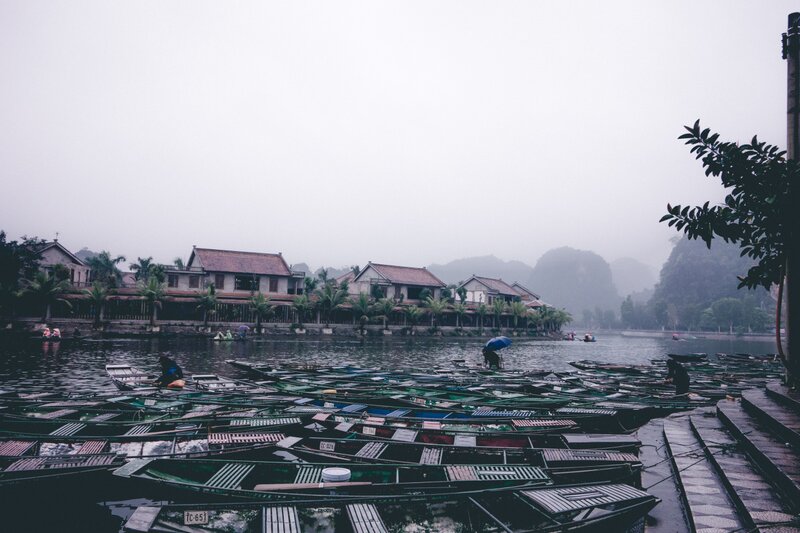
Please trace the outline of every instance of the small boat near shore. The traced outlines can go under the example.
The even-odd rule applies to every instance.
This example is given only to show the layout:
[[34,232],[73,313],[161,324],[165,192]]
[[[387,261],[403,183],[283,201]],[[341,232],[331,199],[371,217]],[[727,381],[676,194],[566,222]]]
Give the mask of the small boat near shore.
[[667,355],[669,358],[678,362],[694,362],[705,361],[708,356],[706,353],[696,353],[682,354],[668,353]]
[[517,465],[408,465],[350,464],[343,468],[340,463],[304,463],[244,461],[201,459],[186,460],[176,459],[137,460],[130,462],[114,471],[114,475],[220,498],[247,500],[299,499],[322,495],[332,500],[345,497],[424,493],[431,495],[451,492],[519,486],[530,488],[552,484],[552,480],[541,468]]
[[343,501],[324,499],[310,499],[300,502],[266,502],[259,504],[176,504],[164,506],[140,506],[126,519],[123,531],[140,533],[182,531],[221,533],[233,530],[264,533],[314,531],[373,533],[387,533],[391,531],[503,531],[507,533],[581,531],[626,531],[661,501],[646,492],[626,485],[607,483],[521,490],[491,490],[453,494],[439,499],[428,496],[390,497],[376,497]]

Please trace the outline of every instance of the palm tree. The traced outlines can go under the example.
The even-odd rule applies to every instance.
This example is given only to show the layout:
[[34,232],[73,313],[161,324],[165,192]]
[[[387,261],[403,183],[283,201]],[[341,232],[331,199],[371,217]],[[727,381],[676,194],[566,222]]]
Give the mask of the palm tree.
[[44,272],[37,272],[32,280],[28,281],[26,287],[20,291],[20,295],[30,294],[37,300],[43,304],[43,316],[42,320],[45,322],[50,321],[52,305],[57,302],[61,302],[71,309],[71,304],[65,299],[60,296],[69,291],[71,287],[68,281],[64,280],[60,280],[55,276],[50,276]]
[[463,302],[453,304],[453,309],[456,315],[457,321],[456,325],[458,329],[462,326],[464,317],[466,315],[468,308]]
[[459,299],[460,303],[462,303],[462,304],[466,302],[467,295],[467,291],[466,287],[463,286],[459,286],[455,291]]
[[388,298],[382,298],[376,302],[375,309],[379,316],[383,321],[383,329],[386,330],[387,328],[387,322],[395,308],[395,300]]
[[348,294],[346,288],[343,290],[334,280],[333,282],[325,283],[321,288],[317,289],[316,293],[318,297],[318,304],[322,312],[325,322],[325,327],[329,328],[330,321],[332,313],[346,302]]
[[528,311],[528,315],[526,319],[528,324],[533,326],[537,331],[542,325],[542,317],[540,312],[536,310],[532,309]]
[[368,322],[373,309],[371,297],[366,293],[361,293],[355,298],[351,298],[350,302],[353,314],[353,318],[359,322],[359,333],[363,336],[366,323]]
[[573,319],[572,315],[567,311],[563,309],[557,309],[555,313],[554,319],[554,323],[556,330],[560,330],[563,325],[570,323]]
[[129,265],[130,270],[135,273],[134,277],[136,281],[146,280],[149,278],[151,269],[155,265],[152,261],[152,256],[142,259],[144,258],[139,257],[137,259],[137,263],[133,263]]
[[324,268],[320,268],[317,275],[319,279],[320,283],[321,281],[323,285],[325,285],[329,283],[328,275],[328,269]]
[[294,298],[293,306],[297,313],[298,322],[302,330],[304,319],[313,308],[314,304],[310,298],[306,295],[301,295]]
[[429,297],[425,299],[425,304],[428,308],[430,312],[431,316],[431,327],[438,328],[439,319],[443,313],[449,306],[446,300],[440,299],[436,299]]
[[181,257],[177,257],[173,260],[173,264],[177,269],[181,270],[185,270],[185,265]]
[[475,310],[476,315],[478,315],[479,319],[479,332],[482,336],[483,332],[483,328],[485,321],[485,316],[488,314],[489,310],[485,303],[481,302],[477,306]]
[[208,316],[216,313],[217,296],[214,283],[210,283],[204,292],[197,292],[198,305],[197,305],[196,310],[203,312],[203,327],[208,327]]
[[123,256],[111,257],[110,252],[106,251],[102,251],[101,253],[93,257],[87,259],[86,262],[91,269],[92,275],[92,280],[104,283],[110,288],[116,287],[122,281],[122,273],[117,265],[127,259]]
[[157,310],[162,307],[162,303],[166,297],[166,290],[164,284],[154,277],[150,277],[147,281],[140,281],[138,285],[138,292],[144,299],[151,308],[151,312],[150,325],[155,327],[157,319]]
[[514,327],[515,331],[518,327],[518,322],[520,318],[525,317],[526,319],[526,330],[527,328],[527,320],[528,310],[524,303],[520,301],[515,301],[510,304],[510,310],[513,317]]
[[274,313],[274,306],[270,304],[270,300],[268,296],[266,296],[259,291],[250,298],[251,311],[255,314],[256,320],[256,331],[260,332],[263,318],[269,319]]
[[422,310],[414,304],[410,306],[405,308],[404,311],[407,324],[410,325],[412,333],[415,329],[415,327],[419,320],[422,315]]
[[493,327],[500,328],[502,327],[501,320],[501,316],[506,310],[506,302],[500,298],[496,298],[492,304],[491,309],[493,316]]
[[95,281],[93,284],[91,289],[84,290],[84,293],[92,304],[95,310],[94,319],[94,327],[97,328],[102,322],[104,318],[104,312],[105,304],[110,294],[109,289],[99,282]]
[[318,285],[318,279],[308,276],[304,278],[304,294],[310,296],[316,289]]

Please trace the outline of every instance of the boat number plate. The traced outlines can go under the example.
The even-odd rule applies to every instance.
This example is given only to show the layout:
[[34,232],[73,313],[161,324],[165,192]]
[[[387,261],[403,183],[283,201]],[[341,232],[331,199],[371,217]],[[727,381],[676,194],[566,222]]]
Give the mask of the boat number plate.
[[147,406],[152,406],[156,404],[156,400],[152,399],[147,399],[144,401],[144,405]]
[[335,451],[335,443],[333,442],[327,441],[324,441],[320,442],[320,450],[323,451]]
[[362,434],[369,435],[375,435],[376,433],[376,429],[373,427],[363,427],[362,432]]
[[208,524],[209,520],[209,516],[208,511],[184,511],[184,525],[203,525]]

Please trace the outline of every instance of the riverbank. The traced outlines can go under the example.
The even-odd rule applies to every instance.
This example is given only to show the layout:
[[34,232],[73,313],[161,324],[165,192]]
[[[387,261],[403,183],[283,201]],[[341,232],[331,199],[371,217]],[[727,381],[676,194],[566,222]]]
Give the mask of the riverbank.
[[[295,337],[299,338],[314,337],[347,337],[352,338],[373,337],[377,338],[398,336],[405,337],[481,338],[502,335],[533,340],[559,340],[563,337],[560,332],[548,334],[534,333],[506,328],[487,328],[442,326],[437,328],[421,325],[414,326],[372,325],[361,327],[351,324],[305,324],[269,323],[262,324],[260,332],[253,325],[236,322],[210,322],[205,327],[202,322],[186,321],[159,321],[155,327],[145,320],[123,320],[107,322],[96,328],[91,320],[67,318],[57,318],[46,323],[49,328],[59,328],[64,338],[80,337],[91,338],[118,337],[195,337],[204,338],[213,337],[216,333],[229,331],[236,333],[240,326],[247,325],[249,337]],[[19,319],[7,325],[4,331],[8,334],[18,334],[28,336],[36,335],[44,329],[45,325],[40,319]]]
[[[774,339],[774,333],[748,333],[744,334],[740,333],[714,332],[697,331],[697,332],[679,332],[677,342],[698,339],[721,340],[728,340],[732,339],[743,340],[761,341]],[[669,339],[673,338],[674,332],[670,331],[654,330],[608,330],[607,333],[612,333],[627,337],[664,338]]]

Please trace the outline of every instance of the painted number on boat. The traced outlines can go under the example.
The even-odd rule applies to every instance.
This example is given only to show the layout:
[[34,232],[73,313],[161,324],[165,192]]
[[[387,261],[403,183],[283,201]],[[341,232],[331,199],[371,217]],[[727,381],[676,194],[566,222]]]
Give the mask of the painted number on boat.
[[208,524],[209,518],[208,511],[184,511],[184,525],[203,525]]
[[327,441],[324,441],[320,442],[320,450],[323,451],[335,451],[335,443],[333,442]]

